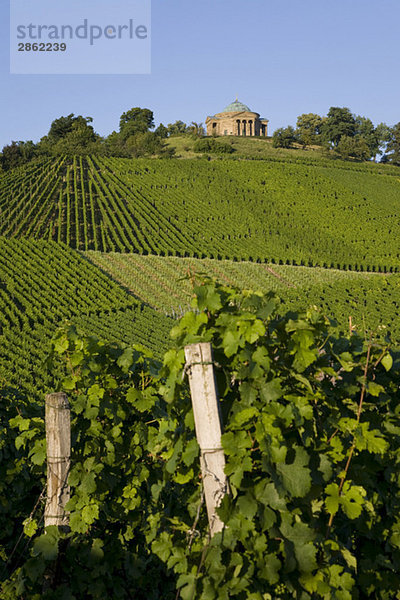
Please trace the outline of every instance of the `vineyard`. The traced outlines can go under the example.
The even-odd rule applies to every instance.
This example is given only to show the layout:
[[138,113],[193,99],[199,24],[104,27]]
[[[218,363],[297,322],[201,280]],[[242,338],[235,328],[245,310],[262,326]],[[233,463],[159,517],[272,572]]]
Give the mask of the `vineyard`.
[[400,222],[396,216],[400,205],[400,180],[396,169],[340,168],[327,164],[309,164],[282,161],[188,160],[139,160],[80,157],[70,161],[63,159],[33,163],[0,178],[1,235],[16,238],[26,237],[62,242],[74,249],[173,256],[258,261],[278,264],[316,266],[343,270],[397,272],[400,267],[400,253],[397,241],[400,234]]
[[400,340],[400,279],[398,275],[341,271],[329,269],[262,264],[224,260],[147,256],[131,254],[87,252],[88,258],[134,294],[142,301],[158,310],[177,317],[190,308],[193,294],[193,280],[204,274],[228,285],[233,285],[243,289],[259,289],[265,292],[274,290],[288,307],[299,310],[307,303],[320,306],[326,314],[334,315],[344,331],[348,329],[350,316],[352,326],[361,334],[368,332],[379,336],[391,332],[394,340]]
[[44,362],[48,354],[51,340],[61,325],[68,319],[76,323],[82,332],[120,343],[130,342],[134,339],[141,342],[159,356],[171,325],[168,318],[143,305],[80,255],[64,245],[50,242],[25,240],[16,241],[0,238],[0,375],[2,383],[35,397],[42,395],[45,387],[52,383],[44,378]]
[[[336,163],[301,154],[270,153],[258,161],[254,145],[251,160],[194,158],[162,160],[89,157],[42,159],[0,174],[0,468],[0,598],[124,598],[181,600],[251,600],[399,598],[400,543],[398,457],[398,388],[400,329],[400,169],[381,165]],[[186,344],[211,341],[225,427],[222,442],[231,492],[218,510],[226,531],[209,540],[187,377]],[[43,498],[46,475],[46,444],[43,400],[46,392],[66,391],[71,405],[72,443],[68,532],[43,527]]]
[[[195,312],[189,312],[173,327],[174,346],[165,354],[162,369],[137,347],[122,348],[79,336],[74,326],[59,332],[53,342],[48,368],[52,374],[56,363],[63,374],[57,385],[67,393],[47,395],[45,418],[42,404],[4,396],[0,408],[2,418],[0,468],[5,477],[0,480],[0,560],[2,600],[104,599],[171,600],[308,600],[399,599],[400,558],[399,519],[400,495],[398,438],[400,426],[398,403],[399,357],[388,345],[363,340],[356,334],[344,338],[318,310],[282,314],[272,294],[253,293],[208,282],[193,289]],[[197,427],[210,406],[215,371],[221,402],[214,396],[215,419],[204,419],[203,425],[218,426],[217,447],[203,444]],[[201,386],[203,402],[194,407],[194,366],[199,373],[209,370],[211,378]],[[223,459],[223,479],[229,481],[229,490],[220,479],[210,455]],[[204,357],[200,348],[212,346],[214,353]],[[221,436],[219,407],[225,428]],[[60,494],[51,491],[55,479]],[[219,497],[206,492],[219,489]]]
[[39,375],[51,336],[65,319],[75,322],[85,334],[94,334],[109,341],[127,343],[138,340],[160,357],[168,344],[169,317],[180,316],[190,305],[194,278],[206,273],[227,285],[276,291],[289,308],[301,308],[305,303],[317,305],[336,318],[344,331],[349,328],[349,317],[359,333],[370,331],[380,335],[390,330],[394,340],[400,339],[399,311],[400,221],[397,217],[400,201],[400,180],[397,168],[374,165],[344,165],[313,158],[293,159],[272,156],[265,160],[137,160],[91,157],[48,159],[28,164],[0,177],[0,228],[1,374],[5,382],[36,393],[45,386]]

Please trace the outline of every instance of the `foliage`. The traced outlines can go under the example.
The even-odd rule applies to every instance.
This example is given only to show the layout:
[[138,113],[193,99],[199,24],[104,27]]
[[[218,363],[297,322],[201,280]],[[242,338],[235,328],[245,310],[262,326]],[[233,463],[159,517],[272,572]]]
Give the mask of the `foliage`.
[[71,131],[63,138],[56,142],[50,138],[42,138],[38,148],[41,154],[45,154],[59,156],[67,156],[71,158],[75,156],[83,156],[92,154],[97,155],[104,154],[104,150],[100,136],[94,133],[93,128],[75,123],[74,124]]
[[[69,394],[73,417],[73,467],[71,471],[70,532],[60,534],[53,526],[44,533],[39,522],[25,521],[25,540],[31,540],[31,550],[25,550],[22,562],[3,585],[2,598],[33,598],[42,591],[44,569],[53,574],[50,589],[40,597],[130,598],[133,589],[137,598],[176,599],[176,588],[182,600],[267,599],[394,598],[399,586],[400,571],[398,449],[400,418],[397,400],[399,364],[388,343],[382,346],[355,336],[337,338],[333,326],[313,307],[303,314],[278,315],[274,296],[222,287],[206,279],[195,290],[193,308],[171,332],[177,347],[167,352],[159,376],[149,356],[136,347],[123,350],[90,339],[82,340],[73,328],[60,332],[55,341],[53,363],[64,357],[71,372],[59,385]],[[205,509],[201,500],[198,453],[184,367],[183,345],[199,341],[212,341],[225,430],[222,439],[231,491],[218,510],[226,529],[209,541]],[[17,417],[9,422],[23,451],[18,463],[42,473],[41,420]]]
[[72,113],[65,117],[63,116],[59,118],[54,120],[51,125],[49,131],[48,136],[51,140],[56,141],[60,140],[64,138],[74,130],[74,126],[83,127],[87,127],[93,130],[92,126],[88,124],[94,120],[90,117],[84,117],[80,115],[76,117]]
[[[206,537],[196,539],[191,546],[191,564],[178,580],[182,598],[337,598],[393,598],[399,586],[400,557],[397,533],[399,523],[398,440],[400,415],[397,404],[397,372],[387,346],[380,347],[355,336],[348,339],[335,337],[335,331],[314,308],[301,315],[288,314],[281,318],[276,315],[272,296],[215,287],[208,283],[196,289],[197,297],[194,306],[201,314],[188,313],[173,331],[178,349],[164,357],[168,375],[166,393],[175,409],[181,395],[182,346],[190,342],[207,340],[212,341],[225,427],[223,440],[231,491],[218,512],[226,524],[226,530],[208,543]],[[184,538],[171,529],[168,536],[160,532],[163,543],[152,546],[169,561]],[[190,466],[183,447],[182,459],[175,464],[176,473],[185,474]]]
[[296,132],[292,126],[289,126],[285,128],[278,128],[274,133],[272,137],[272,144],[274,148],[292,148],[293,143],[297,141]]
[[22,141],[16,142],[12,140],[12,143],[3,147],[0,157],[0,166],[2,170],[6,171],[13,169],[30,161],[37,156],[37,146],[31,141],[24,142]]
[[194,151],[200,153],[230,154],[231,154],[235,151],[233,147],[228,143],[220,142],[215,139],[211,138],[203,138],[197,140],[194,145],[193,148]]
[[368,160],[382,153],[391,137],[391,130],[386,124],[380,123],[375,127],[369,118],[353,115],[348,108],[331,107],[326,118],[313,113],[303,114],[298,117],[297,122],[296,135],[298,140],[304,147],[317,144],[322,145],[327,144],[327,148],[333,148],[345,161],[352,157],[361,160]]
[[387,152],[387,161],[393,164],[400,166],[400,121],[392,128],[386,150]]
[[120,134],[122,133],[113,132],[105,141],[105,155],[126,158],[135,158],[147,156],[154,156],[166,158],[171,158],[174,154],[174,149],[166,145],[160,132],[153,132],[148,131],[144,132],[138,132],[127,137]]
[[160,125],[156,128],[155,133],[158,136],[162,139],[166,139],[168,136],[168,131],[167,127],[162,124],[164,123],[160,123]]
[[[18,561],[20,554],[16,550],[16,543],[21,537],[24,522],[28,523],[30,514],[43,510],[43,498],[41,494],[43,485],[42,468],[35,464],[35,457],[27,452],[26,443],[28,439],[31,449],[37,439],[43,439],[43,428],[42,407],[35,403],[21,391],[11,386],[4,377],[0,377],[0,531],[0,582],[4,581],[10,571]],[[13,427],[15,419],[19,419],[20,429]],[[25,536],[24,545],[28,541]],[[0,598],[4,597],[0,590]],[[25,433],[21,436],[23,429]]]
[[201,138],[206,134],[205,129],[203,123],[199,123],[192,121],[189,127],[188,128],[188,132],[194,139]]
[[176,122],[168,124],[167,128],[168,134],[169,136],[176,135],[182,135],[187,133],[187,125],[181,120],[177,120]]
[[[137,599],[159,599],[164,592],[167,598],[174,585],[171,577],[156,555],[146,550],[145,532],[152,512],[151,491],[161,477],[161,464],[147,451],[154,426],[145,424],[163,416],[163,411],[157,400],[153,362],[144,350],[133,347],[125,350],[90,339],[82,341],[71,327],[56,338],[54,362],[59,354],[65,355],[71,368],[70,374],[62,383],[63,389],[68,390],[72,416],[73,454],[69,481],[73,494],[68,504],[70,530],[63,532],[50,525],[45,533],[38,514],[24,520],[24,546],[33,537],[29,554],[22,568],[14,560],[7,566],[13,576],[3,585],[0,597],[4,599],[19,598],[130,598],[133,588]],[[37,484],[44,485],[44,453],[38,451],[44,444],[34,433],[39,427],[43,432],[43,420],[29,419],[16,415],[10,422],[11,431],[17,431],[16,446],[30,448],[30,452],[20,452],[20,461],[32,479],[27,479],[31,487],[35,464]]]
[[321,130],[323,138],[335,147],[337,146],[342,136],[346,136],[351,137],[355,135],[356,127],[356,121],[349,108],[331,107],[323,124]]
[[296,126],[296,135],[299,141],[303,146],[319,144],[321,143],[321,131],[324,119],[315,113],[310,113],[306,114],[298,115]]
[[120,118],[120,133],[123,140],[126,141],[131,136],[133,136],[139,133],[145,133],[154,127],[154,117],[153,113],[150,109],[135,107],[123,113]]
[[93,120],[91,117],[76,116],[72,113],[66,117],[60,117],[52,122],[48,135],[42,138],[38,145],[38,153],[46,155],[67,156],[94,154],[101,154],[103,151],[101,138],[95,131],[91,124]]
[[161,137],[155,132],[147,132],[143,133],[139,133],[128,138],[125,145],[127,155],[136,158],[146,156],[157,156],[165,158],[171,158],[174,154],[174,149],[165,145],[163,142]]
[[355,120],[356,124],[355,134],[354,138],[359,143],[363,143],[366,147],[365,156],[364,160],[374,157],[380,152],[380,147],[382,143],[382,124],[381,124],[375,128],[371,120],[361,116],[357,116]]
[[375,132],[379,145],[379,153],[383,155],[386,150],[387,143],[391,140],[392,133],[392,129],[385,123],[379,123],[376,127]]
[[366,142],[364,137],[357,135],[351,137],[346,135],[342,135],[336,147],[335,146],[335,151],[341,158],[345,159],[353,158],[359,160],[366,160],[370,158],[371,154],[371,150]]

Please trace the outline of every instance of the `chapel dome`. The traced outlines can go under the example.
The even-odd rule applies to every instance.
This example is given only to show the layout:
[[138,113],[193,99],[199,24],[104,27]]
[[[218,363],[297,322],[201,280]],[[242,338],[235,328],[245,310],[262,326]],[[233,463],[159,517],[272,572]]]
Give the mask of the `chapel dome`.
[[244,111],[248,112],[252,112],[248,106],[240,102],[239,102],[237,98],[235,101],[230,104],[222,111],[223,113],[228,112],[240,112]]

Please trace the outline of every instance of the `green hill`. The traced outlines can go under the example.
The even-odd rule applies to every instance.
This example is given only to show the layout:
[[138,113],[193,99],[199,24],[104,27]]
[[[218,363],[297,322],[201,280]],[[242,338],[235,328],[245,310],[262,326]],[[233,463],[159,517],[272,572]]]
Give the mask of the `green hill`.
[[395,339],[400,340],[400,275],[342,271],[331,269],[262,264],[224,260],[147,256],[132,254],[87,252],[88,258],[148,305],[173,316],[179,316],[190,308],[192,296],[192,282],[204,274],[217,279],[226,285],[233,285],[243,289],[258,289],[262,291],[274,290],[283,301],[283,308],[301,310],[311,304],[319,306],[325,313],[335,317],[344,331],[348,331],[350,317],[352,327],[362,334],[386,335],[389,331]]
[[400,266],[400,254],[397,241],[400,234],[400,221],[396,218],[400,205],[400,179],[396,170],[363,165],[340,168],[331,163],[307,164],[277,160],[273,161],[197,160],[141,160],[101,158],[79,158],[70,163],[65,159],[35,163],[0,178],[1,234],[10,237],[27,237],[63,242],[75,249],[249,260],[356,270],[397,271]]
[[68,320],[76,324],[83,333],[97,336],[108,341],[142,343],[159,356],[164,352],[172,320],[144,305],[78,253],[62,244],[44,241],[12,240],[0,239],[0,379],[2,383],[35,396],[53,383],[43,379],[43,362],[49,353],[51,340],[60,326]]
[[[101,158],[44,159],[0,175],[0,378],[4,384],[36,397],[54,384],[43,379],[41,373],[52,336],[65,319],[74,322],[85,334],[94,334],[106,340],[121,343],[141,342],[160,356],[168,344],[169,316],[177,316],[190,305],[191,287],[187,275],[206,273],[226,283],[248,288],[273,289],[282,297],[285,309],[300,309],[315,303],[347,330],[350,322],[358,331],[391,332],[396,343],[400,342],[399,312],[400,260],[400,169],[381,165],[332,162],[315,153],[298,151],[273,152],[268,141],[231,140],[238,148],[229,159],[173,159],[169,160]],[[253,160],[261,147],[262,160]]]

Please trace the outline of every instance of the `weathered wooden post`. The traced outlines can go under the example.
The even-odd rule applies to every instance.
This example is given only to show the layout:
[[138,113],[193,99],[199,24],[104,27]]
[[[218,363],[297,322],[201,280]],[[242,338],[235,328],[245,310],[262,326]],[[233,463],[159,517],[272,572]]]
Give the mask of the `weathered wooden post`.
[[201,450],[200,459],[204,490],[211,536],[222,530],[224,525],[215,511],[228,489],[227,479],[224,471],[225,459],[221,444],[221,425],[218,404],[216,384],[213,367],[211,343],[196,343],[185,347],[186,368],[188,371],[197,439]]
[[69,516],[65,509],[66,504],[70,497],[70,488],[67,482],[70,466],[71,437],[70,426],[70,407],[66,393],[51,393],[46,396],[45,411],[47,454],[47,499],[45,508],[44,521],[44,526],[55,525],[67,528],[69,521]]

